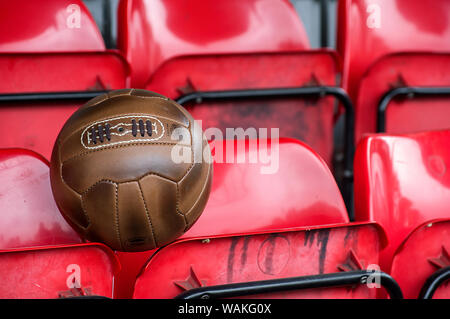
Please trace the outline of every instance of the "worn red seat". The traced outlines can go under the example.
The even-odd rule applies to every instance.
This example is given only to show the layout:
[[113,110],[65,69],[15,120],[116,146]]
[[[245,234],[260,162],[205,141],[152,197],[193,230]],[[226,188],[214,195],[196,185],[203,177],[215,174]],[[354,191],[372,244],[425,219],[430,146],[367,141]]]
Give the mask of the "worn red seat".
[[41,156],[31,151],[22,149],[0,149],[0,275],[2,282],[0,289],[0,298],[33,298],[49,298],[91,296],[113,297],[113,278],[120,270],[118,259],[108,247],[98,244],[83,244],[80,237],[65,220],[58,210],[53,198],[50,185],[48,161]]
[[[258,140],[258,148],[247,141],[244,149],[243,144],[235,141],[216,141],[211,143],[212,151],[215,157],[213,181],[211,194],[204,212],[194,225],[182,238],[216,235],[223,235],[249,233],[303,226],[345,223],[349,221],[347,212],[341,195],[332,174],[326,164],[317,153],[303,143],[293,139],[281,138],[277,147],[277,140],[269,140],[267,144],[264,140]],[[235,149],[232,162],[227,161],[227,143],[234,145]],[[266,163],[263,156],[266,152],[272,156],[273,161]],[[251,163],[253,155],[258,158],[256,163]],[[219,154],[223,151],[224,155]]]
[[46,246],[22,249],[0,250],[0,274],[2,281],[0,288],[0,299],[47,299],[77,297],[102,297],[113,298],[113,278],[120,268],[119,262],[113,252],[106,246],[98,244],[79,244],[71,245]]
[[450,92],[450,23],[450,3],[445,0],[440,0],[429,3],[418,0],[396,0],[390,1],[374,0],[339,0],[338,43],[338,51],[343,59],[342,85],[355,103],[355,139],[359,142],[365,133],[377,132],[402,133],[415,132],[424,130],[450,128],[448,107]]
[[[227,146],[225,141],[213,141],[211,146],[216,158],[212,188],[210,198],[203,214],[190,230],[183,235],[183,239],[196,238],[202,236],[224,236],[283,230],[303,226],[348,223],[348,217],[342,197],[330,171],[324,161],[313,151],[303,143],[290,139],[281,139],[278,145],[276,140],[241,143],[230,141],[233,151]],[[2,150],[0,165],[0,176],[3,187],[0,198],[0,203],[3,208],[0,220],[2,249],[20,248],[77,243],[82,241],[66,222],[58,210],[51,194],[48,171],[48,162],[33,152],[22,150]],[[137,275],[154,251],[139,253],[116,253],[120,259],[124,269],[116,276],[115,287],[117,297],[131,297],[134,282]]]
[[121,56],[114,52],[106,51],[87,53],[26,53],[14,54],[4,53],[0,54],[0,72],[2,76],[2,81],[0,85],[0,133],[3,137],[0,141],[0,148],[24,148],[32,150],[50,159],[52,148],[58,134],[64,123],[75,110],[89,99],[106,90],[124,88],[128,73],[127,65]]
[[9,31],[0,34],[0,52],[16,53],[30,52],[28,53],[47,52],[102,51],[106,49],[101,35],[96,24],[82,0],[49,0],[42,2],[23,0],[17,0],[13,2],[5,1],[0,1],[0,11],[4,13],[0,22],[0,29]]
[[41,156],[31,151],[19,149],[0,149],[0,250],[40,246],[81,243],[81,239],[76,232],[72,229],[59,212],[52,195],[49,177],[49,163]]
[[206,0],[120,0],[118,14],[118,46],[132,67],[132,79],[131,86],[136,87],[143,87],[153,72],[164,62],[174,57],[182,55],[266,52],[275,52],[304,49],[309,49],[309,42],[303,26],[293,6],[289,1],[253,0],[210,1]]
[[357,97],[357,110],[355,129],[355,137],[360,139],[366,132],[388,132],[394,134],[409,133],[450,128],[450,110],[448,106],[450,102],[450,53],[398,53],[382,57],[377,62],[370,66],[361,80]]
[[[334,53],[326,50],[310,50],[306,34],[296,11],[288,1],[255,0],[210,2],[203,0],[188,1],[122,0],[119,7],[119,47],[130,64],[132,70],[131,83],[179,100],[193,115],[197,120],[201,120],[204,129],[213,127],[222,130],[222,135],[228,127],[256,128],[280,127],[280,136],[300,139],[310,145],[332,166],[333,156],[333,134],[335,103],[329,94],[343,100],[347,98],[344,91],[336,92],[340,64]],[[247,97],[213,99],[197,98],[186,102],[181,96],[203,92],[210,96],[214,95],[211,91],[220,91],[224,95],[243,90]],[[291,94],[288,99],[278,91],[285,88],[297,88],[310,89],[309,94]],[[351,160],[352,147],[347,145],[345,155],[348,164]],[[352,170],[350,165],[344,165],[346,171]],[[353,120],[353,114],[349,114],[351,125]],[[352,128],[347,125],[348,132],[353,132]],[[248,92],[257,89],[265,92]],[[259,93],[260,97],[251,98]]]
[[[301,51],[303,52],[255,54],[196,55],[177,57],[162,64],[149,79],[146,89],[160,93],[173,99],[191,93],[217,91],[226,93],[230,91],[259,89],[267,91],[289,87],[301,87],[305,88],[323,86],[332,87],[336,86],[336,76],[339,67],[336,56],[332,52],[324,51]],[[320,154],[331,167],[333,150],[333,119],[335,103],[333,97],[329,96],[299,94],[285,97],[270,92],[263,98],[252,97],[229,99],[204,99],[182,102],[195,119],[202,121],[202,129],[215,128],[221,130],[221,136],[214,135],[216,139],[227,138],[225,129],[241,127],[245,130],[254,128],[257,132],[261,128],[279,128],[279,136],[299,139],[304,141]]]
[[393,255],[412,230],[424,223],[439,218],[448,218],[448,208],[450,204],[450,173],[448,169],[450,162],[450,151],[448,147],[450,139],[450,131],[446,130],[405,135],[372,135],[363,139],[356,150],[355,159],[355,220],[360,221],[376,221],[385,229],[389,240],[389,245],[381,253],[380,265],[383,271],[390,272]]
[[[145,268],[137,279],[133,298],[199,298],[203,296],[216,297],[281,298],[376,298],[378,289],[371,289],[361,281],[360,274],[368,274],[364,269],[378,263],[378,253],[382,246],[382,237],[376,224],[355,224],[324,227],[317,226],[298,228],[275,232],[261,232],[235,236],[205,236],[177,241],[161,249],[152,255]],[[343,282],[343,278],[354,277],[355,279]]]
[[450,219],[446,219],[430,220],[413,230],[397,250],[394,256],[391,270],[391,274],[401,287],[405,298],[421,298],[450,299],[450,286],[448,280],[450,276]]
[[[376,298],[377,290],[358,285],[361,281],[360,275],[367,274],[365,268],[379,263],[379,252],[385,244],[383,232],[376,224],[350,224],[342,198],[327,165],[317,154],[301,142],[289,139],[281,139],[279,147],[279,167],[274,174],[261,174],[261,168],[269,165],[262,163],[239,163],[236,159],[245,154],[247,160],[253,152],[248,141],[245,153],[235,153],[235,163],[215,163],[211,195],[204,212],[190,230],[177,241],[157,251],[149,253],[145,268],[140,270],[134,289],[133,298],[187,298],[200,297],[204,294],[216,297],[249,297],[249,288],[253,297],[288,298]],[[224,145],[228,141],[215,141],[211,144],[215,160],[226,157],[218,147],[228,150]],[[357,280],[352,282],[357,289],[337,288],[331,282],[342,284],[341,278],[355,275]],[[275,289],[280,280],[289,287],[285,289]],[[318,286],[310,286],[310,280],[317,280]]]
[[[214,141],[211,145],[215,157],[213,181],[210,197],[203,213],[191,229],[182,236],[181,241],[199,237],[241,235],[289,229],[294,227],[345,223],[349,221],[346,209],[338,188],[330,171],[324,161],[313,151],[301,142],[290,139],[280,139],[278,148],[271,149],[274,162],[262,161],[266,152],[276,145],[274,139],[268,143],[259,140],[259,147],[255,148],[247,141],[245,149],[238,142],[227,141],[236,148],[231,161],[226,161],[227,148],[226,141]],[[132,293],[134,280],[154,251],[141,253],[118,253],[125,272],[116,281],[118,291],[117,296],[129,298]],[[256,155],[257,160],[253,164],[249,158]],[[264,174],[264,167],[272,174]],[[244,160],[241,164],[237,159]]]
[[0,10],[6,13],[0,23],[4,30],[10,30],[0,35],[0,71],[2,78],[0,85],[0,148],[22,148],[31,149],[49,159],[54,142],[59,131],[66,119],[81,105],[88,99],[102,92],[127,86],[128,66],[118,51],[106,50],[103,39],[92,17],[82,1],[54,0],[39,2],[20,0],[13,3],[1,1]]

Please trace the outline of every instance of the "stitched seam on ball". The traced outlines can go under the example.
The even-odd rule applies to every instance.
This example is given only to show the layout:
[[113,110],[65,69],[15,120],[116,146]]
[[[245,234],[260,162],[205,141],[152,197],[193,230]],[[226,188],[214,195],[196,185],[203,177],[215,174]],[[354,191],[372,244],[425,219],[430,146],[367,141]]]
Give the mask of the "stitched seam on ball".
[[114,183],[115,187],[115,214],[116,228],[117,238],[119,242],[119,247],[120,245],[121,250],[123,250],[121,238],[120,234],[119,219],[119,215],[118,190],[118,185]]
[[181,210],[179,210],[179,187],[177,182],[176,184],[176,210],[177,214],[181,215],[183,218],[185,223],[184,232],[186,231],[188,227],[188,223],[186,215],[181,212]]
[[208,184],[208,181],[210,176],[212,164],[209,164],[208,167],[208,171],[207,178],[205,180],[205,184],[204,182],[203,187],[196,201],[192,206],[191,210],[186,213],[185,212],[185,216],[188,216],[191,212],[192,214],[192,208],[196,206],[199,201],[206,188]]
[[[116,182],[110,180],[104,179],[98,181],[92,185],[87,189],[80,194],[81,196],[81,204],[84,212],[85,209],[84,206],[83,196],[87,194],[90,190],[99,184],[103,183],[107,183],[112,184],[115,186],[115,219],[117,238],[118,238],[121,249],[123,249],[120,234],[119,226],[118,205],[118,186]],[[90,219],[86,212],[85,214],[89,221]],[[88,228],[91,224],[90,222]]]
[[62,181],[70,191],[72,191],[79,195],[81,200],[81,205],[83,212],[83,214],[87,217],[88,221],[88,225],[87,227],[83,227],[83,226],[79,224],[79,222],[74,220],[69,214],[65,214],[63,215],[70,219],[69,220],[82,229],[86,234],[87,228],[88,228],[90,224],[90,220],[88,215],[83,206],[83,196],[67,184],[67,183],[64,179],[62,172],[63,165],[61,161],[61,153],[59,152],[61,145],[59,140],[56,141],[56,146],[58,149],[57,155],[59,164],[58,169],[58,175],[62,177],[61,178]]
[[[179,182],[176,183],[177,191],[177,204],[176,202],[177,213],[181,214],[180,213],[184,216],[186,225],[185,229],[186,231],[189,225],[189,224],[187,220],[187,216],[192,210],[186,214],[185,214],[180,210],[179,209]],[[192,162],[190,166],[187,170],[185,174],[180,178],[180,181],[182,181],[192,169],[195,164],[194,161],[194,153],[192,147],[191,148]],[[210,164],[208,168],[208,177],[209,177],[211,166],[213,164]],[[204,191],[206,183],[205,183],[202,190],[200,194]],[[196,204],[198,201],[197,199]],[[203,156],[203,151],[202,154]]]
[[[87,107],[89,108],[97,105],[100,104],[109,98],[110,98],[108,92],[103,95],[105,95],[104,99],[103,99],[99,101],[96,101],[98,102]],[[101,96],[100,94],[99,96]]]
[[85,190],[80,193],[80,195],[84,195],[86,194],[93,188],[99,184],[103,183],[107,183],[116,185],[117,183],[114,181],[107,179],[103,179],[99,180],[93,184]]
[[149,224],[155,246],[158,246],[158,243],[155,232],[154,231],[152,222],[150,216],[149,212],[145,199],[143,195],[143,192],[139,181],[137,181],[140,192],[141,197],[143,201],[144,206]]
[[184,217],[185,221],[186,224],[186,217],[184,213],[179,209],[179,196],[180,198],[179,191],[179,186],[177,182],[176,185],[176,210],[177,214],[178,214]]
[[157,96],[148,96],[136,95],[132,95],[130,96],[146,99],[158,99],[175,104],[176,103],[171,100],[170,99]]
[[78,192],[74,189],[65,181],[64,176],[62,172],[63,168],[63,164],[61,160],[61,154],[60,150],[61,148],[61,144],[59,140],[57,140],[58,146],[58,153],[57,151],[58,156],[58,160],[60,165],[59,166],[58,171],[59,169],[59,174],[61,177],[62,182],[71,190],[78,194],[78,195],[82,196],[82,194]]
[[83,212],[87,219],[88,223],[87,227],[81,227],[84,228],[85,230],[90,226],[91,222],[89,216],[87,212],[87,210],[85,206],[85,202],[83,198],[83,195],[79,196],[81,197],[81,207]]
[[176,181],[172,179],[157,173],[151,172],[150,172],[132,180],[122,181],[120,182],[122,183],[133,182],[138,181],[150,175],[154,175],[170,181],[176,183],[177,183]]
[[62,173],[61,174],[61,179],[66,186],[70,189],[72,190],[79,195],[82,195],[83,193],[84,192],[79,192],[73,188],[66,182]]
[[[146,99],[158,99],[162,100],[166,102],[168,102],[176,106],[177,107],[182,106],[184,110],[184,107],[176,102],[168,98],[164,98],[156,96],[147,96],[133,95],[129,95],[131,96]],[[186,110],[186,112],[183,112],[183,110],[181,110],[184,114],[185,116],[187,112],[189,114]]]
[[[195,163],[195,158],[194,151],[192,146],[193,145],[189,146],[191,150],[191,164],[190,166],[180,179],[180,181],[183,180],[186,175],[190,172],[193,167]],[[191,133],[191,137],[193,140],[192,131]],[[201,155],[203,157],[203,152],[202,150]],[[189,128],[191,128],[191,124],[190,123]],[[178,188],[178,184],[177,182],[177,186]],[[203,151],[203,146],[202,149]],[[203,158],[202,159],[203,162]]]
[[[150,175],[154,175],[170,181],[174,183],[178,183],[176,181],[164,176],[157,173],[151,172],[143,175],[134,179],[121,181],[117,182],[109,179],[102,179],[93,184],[86,189],[80,192],[80,193],[75,190],[73,191],[77,193],[77,194],[82,195],[86,193],[92,189],[94,187],[100,183],[105,182],[113,184],[122,183],[138,182],[141,179],[145,177]],[[68,187],[70,187],[69,184]]]
[[181,176],[180,181],[188,174],[196,163],[195,164],[194,152],[192,147],[190,146],[185,146],[188,147],[191,149],[191,164],[183,175]]
[[[178,143],[158,142],[145,142],[141,143],[137,142],[136,143],[132,143],[124,145],[115,145],[106,147],[101,149],[97,149],[80,153],[73,156],[67,159],[62,162],[63,165],[69,161],[70,161],[79,157],[80,157],[93,153],[105,150],[121,148],[132,146],[137,146],[158,145],[177,145]],[[191,147],[186,145],[186,147]]]
[[[129,113],[126,115],[122,115],[125,116],[144,117],[144,116],[155,117],[159,119],[162,119],[174,122],[185,127],[185,128],[189,128],[190,126],[184,123],[170,117],[162,115],[152,115],[148,113],[142,113],[136,112],[134,113]],[[102,119],[96,121],[98,124],[98,122],[102,122],[114,119],[117,117],[121,117],[121,115],[110,115],[108,116],[107,116]],[[93,125],[93,123],[90,124]],[[77,131],[73,132],[76,133],[76,132]]]

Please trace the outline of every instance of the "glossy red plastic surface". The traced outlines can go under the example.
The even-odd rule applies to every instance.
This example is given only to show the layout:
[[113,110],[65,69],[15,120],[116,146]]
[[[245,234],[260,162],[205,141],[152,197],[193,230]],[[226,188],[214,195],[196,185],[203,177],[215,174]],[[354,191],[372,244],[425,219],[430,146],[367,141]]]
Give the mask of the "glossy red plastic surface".
[[343,86],[354,100],[356,97],[359,81],[370,65],[383,56],[391,53],[417,51],[440,52],[450,52],[450,2],[446,0],[423,1],[419,0],[343,0],[339,2],[338,15],[338,51],[344,60],[343,71]]
[[[314,227],[295,229],[277,233],[268,233],[231,237],[212,237],[178,241],[161,249],[151,258],[142,274],[137,279],[133,298],[172,298],[186,290],[198,287],[309,275],[313,275],[338,272],[349,264],[349,256],[353,253],[366,267],[370,264],[377,264],[380,240],[376,225],[342,225],[331,227]],[[359,286],[354,289],[347,287],[298,291],[250,296],[256,298],[375,298],[377,289],[370,289],[364,286]]]
[[[450,87],[450,54],[412,53],[399,53],[385,56],[371,65],[361,79],[356,104],[355,138],[358,142],[365,133],[376,131],[377,108],[384,94],[397,87]],[[404,97],[392,99],[386,113],[386,132],[397,134],[450,128],[450,98],[445,96],[419,97],[409,98]]]
[[42,298],[49,299],[58,298],[62,296],[77,296],[78,291],[69,291],[75,288],[81,288],[87,294],[113,298],[113,276],[121,269],[118,261],[111,250],[104,245],[96,244],[81,244],[79,245],[51,246],[31,249],[0,251],[0,276],[2,284],[0,286],[0,299],[35,299]]
[[[313,151],[301,142],[290,139],[281,139],[279,146],[279,170],[274,174],[262,174],[260,169],[268,164],[259,163],[237,163],[237,155],[242,156],[242,152],[237,149],[234,158],[234,163],[214,163],[214,169],[213,182],[210,197],[203,213],[189,231],[180,238],[185,239],[198,237],[243,234],[281,230],[295,227],[304,226],[347,223],[348,217],[345,206],[337,186],[331,173],[323,160]],[[119,276],[116,282],[118,296],[129,298],[132,290],[132,283],[148,258],[152,255],[154,251],[139,253],[118,253],[124,270]],[[218,154],[217,141],[211,145],[213,154]],[[252,152],[248,147],[244,152],[246,160]],[[263,153],[265,145],[261,142],[259,150]],[[222,146],[225,151],[227,146]]]
[[393,254],[409,233],[423,223],[433,219],[449,217],[450,195],[450,153],[450,131],[436,131],[432,132],[396,136],[382,135],[368,136],[362,140],[356,151],[354,164],[355,184],[355,215],[357,221],[377,221],[386,231],[389,242],[388,247],[381,252],[381,266],[383,270],[389,271]]
[[[269,164],[257,163],[237,163],[238,151],[234,155],[234,163],[214,163],[214,171],[212,188],[210,197],[204,211],[201,216],[188,232],[184,234],[182,238],[219,235],[239,234],[304,226],[343,223],[348,222],[348,215],[340,192],[332,175],[325,162],[311,149],[301,142],[291,139],[279,139],[279,168],[274,174],[262,174],[261,169]],[[218,145],[224,145],[217,140],[210,146],[217,159]],[[266,144],[260,141],[258,152],[266,152]],[[247,159],[254,151],[247,149],[246,153]],[[226,156],[226,146],[222,146]],[[243,156],[241,151],[238,157]]]
[[105,50],[104,42],[96,24],[82,0],[48,0],[44,1],[34,0],[16,0],[14,1],[0,1],[0,29],[2,32],[0,35],[0,52],[49,52],[98,51]]
[[[398,249],[394,257],[392,265],[391,274],[395,280],[399,283],[405,298],[418,298],[420,292],[427,279],[435,272],[440,269],[440,265],[449,267],[448,253],[450,252],[450,220],[434,220],[422,225],[413,231]],[[450,286],[448,282],[441,285],[435,292],[433,296],[434,299],[450,299]]]
[[[263,89],[322,85],[335,86],[339,67],[336,56],[332,52],[320,50],[285,53],[204,55],[178,57],[165,62],[154,73],[145,87],[149,90],[154,91],[174,99],[192,91],[236,90],[245,89]],[[225,136],[226,128],[279,128],[279,136],[295,138],[304,141],[322,156],[331,167],[333,148],[333,120],[335,101],[333,97],[313,98],[298,97],[294,99],[275,99],[245,100],[230,102],[206,102],[192,106],[187,103],[186,107],[196,120],[201,120],[204,130],[210,127],[219,128]]]
[[48,162],[37,154],[30,151],[17,149],[1,149],[0,155],[0,249],[61,244],[80,243],[81,239],[67,223],[59,212],[52,195],[50,184]]
[[118,20],[118,46],[132,66],[132,86],[138,87],[144,85],[155,69],[163,62],[175,56],[182,55],[213,53],[223,53],[266,52],[308,49],[309,43],[305,30],[293,6],[286,0],[275,1],[271,0],[233,0],[221,1],[199,0],[121,0],[119,5]]
[[[109,89],[119,89],[126,86],[129,71],[126,63],[121,56],[113,52],[100,52],[98,53],[74,53],[0,54],[0,74],[2,74],[2,80],[0,84],[0,93],[8,94],[14,93],[56,92],[104,90]],[[59,101],[47,102],[0,102],[0,148],[20,147],[33,150],[49,159],[56,138],[61,128],[70,115],[87,101]]]

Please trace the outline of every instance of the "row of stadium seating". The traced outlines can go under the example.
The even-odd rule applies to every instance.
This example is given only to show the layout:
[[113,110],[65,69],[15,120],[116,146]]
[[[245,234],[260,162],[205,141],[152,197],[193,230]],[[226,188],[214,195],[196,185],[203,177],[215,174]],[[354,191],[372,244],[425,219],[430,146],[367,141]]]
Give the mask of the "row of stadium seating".
[[[203,294],[222,297],[246,295],[277,297],[377,298],[386,294],[359,284],[367,275],[368,265],[381,265],[383,283],[392,298],[401,296],[394,277],[405,297],[450,297],[450,288],[436,285],[450,265],[450,219],[448,213],[450,179],[448,171],[450,131],[416,132],[449,128],[447,104],[450,84],[449,26],[450,2],[442,0],[430,4],[422,1],[340,0],[338,24],[338,50],[311,50],[301,22],[287,0],[208,1],[202,0],[120,0],[118,16],[118,50],[106,50],[96,24],[81,1],[52,0],[37,4],[25,1],[22,6],[1,0],[0,9],[12,13],[0,25],[12,31],[0,35],[0,71],[4,78],[0,86],[0,250],[0,298],[49,298],[90,295],[120,298],[150,298],[197,297]],[[154,91],[180,101],[205,128],[250,127],[280,127],[279,170],[275,175],[261,175],[258,164],[215,163],[212,193],[204,213],[192,229],[175,242],[159,250],[137,253],[114,252],[99,243],[85,243],[68,225],[58,211],[50,190],[48,163],[53,143],[64,122],[84,101],[106,91],[130,86]],[[354,216],[349,214],[329,167],[333,168],[333,127],[340,110],[333,98],[337,98],[346,114],[346,179],[350,180],[354,168]],[[80,11],[79,27],[67,25],[74,4]],[[354,288],[331,287],[344,281]],[[42,13],[38,19],[32,18],[36,11]],[[353,143],[358,145],[353,158]],[[348,204],[348,192],[342,191]]]
[[[50,298],[89,295],[129,298],[172,298],[186,290],[196,288],[279,278],[294,279],[293,288],[305,287],[294,278],[315,275],[331,285],[329,276],[339,273],[357,276],[356,285],[369,265],[379,265],[397,281],[405,297],[416,298],[430,276],[449,267],[450,220],[447,211],[450,196],[447,196],[450,178],[446,168],[450,161],[447,145],[450,138],[450,131],[439,131],[406,136],[375,136],[365,139],[357,151],[356,184],[356,222],[350,223],[341,195],[325,162],[305,144],[291,139],[280,139],[280,167],[277,174],[261,175],[257,164],[215,163],[212,192],[206,209],[196,224],[177,241],[161,249],[137,253],[114,252],[102,244],[84,243],[66,222],[58,210],[51,194],[48,162],[34,152],[17,149],[0,150],[1,207],[0,240],[0,274],[3,280],[0,292],[1,298]],[[347,298],[373,298],[379,296],[377,290],[361,286],[355,289],[344,288],[284,291],[274,290],[268,297]],[[67,289],[67,278],[74,278],[72,265],[77,265],[81,274],[77,289]],[[448,286],[443,286],[435,292],[435,297],[448,298]]]

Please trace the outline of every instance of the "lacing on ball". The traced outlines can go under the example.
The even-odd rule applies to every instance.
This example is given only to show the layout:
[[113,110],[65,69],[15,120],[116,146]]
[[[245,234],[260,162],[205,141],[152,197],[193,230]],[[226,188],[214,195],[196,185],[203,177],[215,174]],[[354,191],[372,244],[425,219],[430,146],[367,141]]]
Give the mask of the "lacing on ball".
[[144,124],[143,120],[139,120],[139,130],[142,137],[145,135],[145,131]]
[[102,125],[98,125],[98,135],[100,142],[104,143],[103,142],[104,140],[103,133],[104,135],[103,130],[103,129]]
[[152,123],[148,120],[147,119],[146,124],[147,134],[150,136],[152,136]]
[[136,120],[134,119],[132,119],[132,134],[135,138],[137,135],[137,129]]
[[91,131],[91,139],[94,144],[97,144],[96,139],[97,134],[94,126],[93,128],[92,126]]
[[[111,126],[108,122],[104,126],[100,124],[96,126],[98,127],[93,126],[90,130],[90,139],[89,143],[97,144],[97,140],[102,144],[105,140],[105,136],[108,141],[110,141],[112,135],[124,135],[111,132]],[[140,119],[137,122],[136,119],[131,119],[131,132],[134,137],[139,133],[143,138],[147,132],[147,136],[152,136],[153,128],[152,123],[149,119],[144,122],[144,120]],[[123,127],[119,127],[119,132],[122,132],[124,130]],[[112,128],[114,129],[117,125]]]
[[108,140],[109,142],[111,139],[110,124],[107,123],[105,126],[105,131],[106,137]]
[[139,133],[143,138],[147,132],[148,136],[152,136],[152,124],[150,120],[147,120],[144,124],[144,120],[140,119],[136,122],[136,120],[134,119],[132,119],[132,134],[135,138],[137,135],[139,129]]

